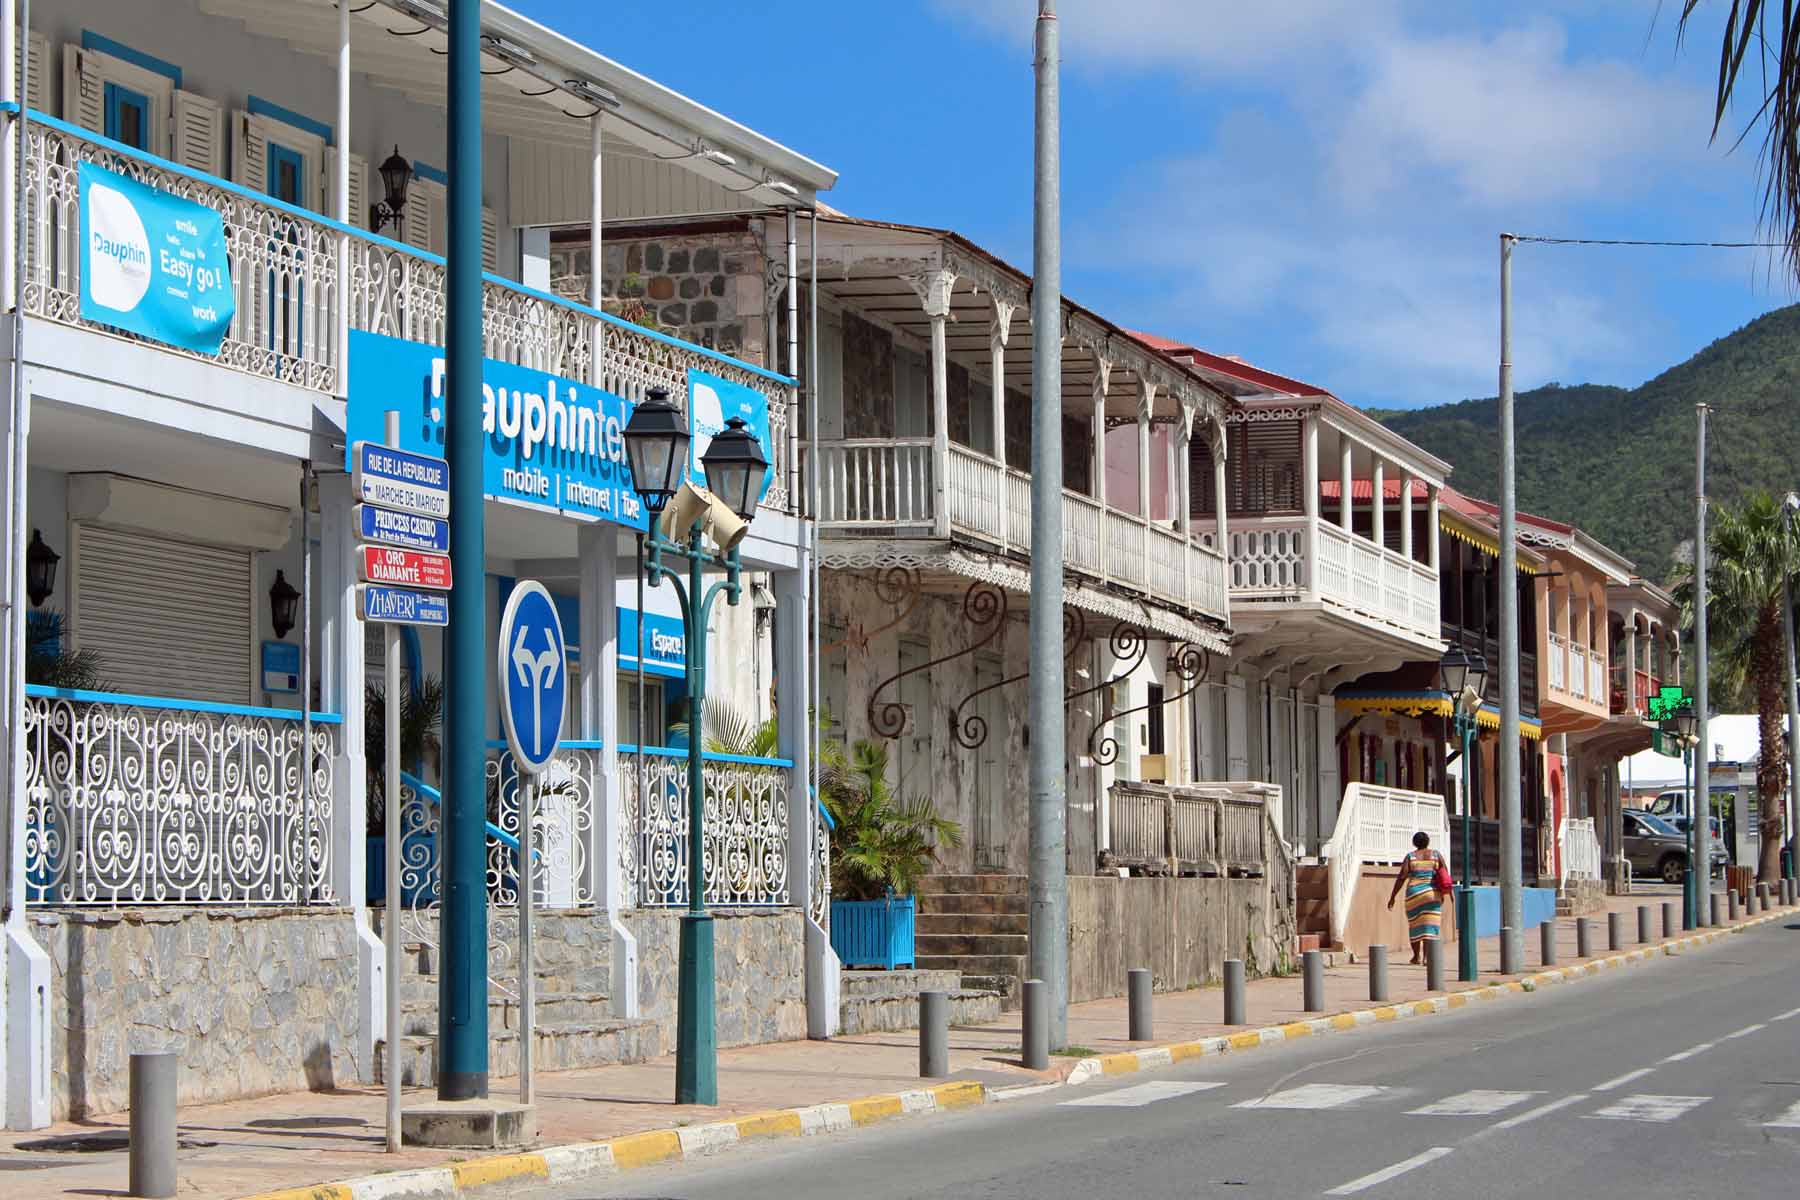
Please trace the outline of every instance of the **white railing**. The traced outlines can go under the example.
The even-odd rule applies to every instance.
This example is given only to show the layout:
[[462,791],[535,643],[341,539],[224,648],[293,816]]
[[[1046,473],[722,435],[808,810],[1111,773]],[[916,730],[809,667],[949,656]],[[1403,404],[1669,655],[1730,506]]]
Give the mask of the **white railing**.
[[1588,698],[1604,706],[1609,703],[1608,671],[1599,650],[1591,651],[1589,664]]
[[1282,593],[1305,588],[1307,579],[1304,526],[1255,524],[1229,530],[1230,549],[1229,562],[1232,590],[1243,593]]
[[1566,671],[1567,645],[1559,635],[1550,634],[1547,657],[1548,673],[1548,685],[1550,689],[1561,692],[1566,690],[1567,669]]
[[[788,905],[788,787],[792,766],[783,761],[708,754],[703,769],[707,794],[704,818],[706,904],[717,907],[764,907]],[[621,868],[635,882],[637,903],[651,907],[683,906],[688,902],[689,814],[688,760],[684,751],[650,749],[643,756],[644,795],[638,793],[639,762],[635,753],[622,750],[618,760],[627,836],[621,838]]]
[[1299,517],[1239,518],[1230,522],[1230,575],[1233,594],[1249,600],[1299,599],[1309,593],[1384,623],[1434,639],[1439,635],[1439,594],[1437,574],[1431,568],[1323,521],[1318,524],[1317,563],[1308,560],[1306,520]]
[[[351,328],[431,344],[444,342],[446,293],[444,260],[355,230],[230,184],[95,138],[71,126],[34,113],[30,122],[23,187],[26,223],[22,307],[33,316],[130,338],[134,335],[81,319],[78,164],[90,161],[211,208],[220,215],[231,260],[236,310],[216,358],[157,344],[159,349],[324,393],[343,394],[337,332],[341,312]],[[690,367],[760,391],[768,401],[774,478],[762,504],[785,511],[791,494],[788,431],[794,389],[784,380],[705,348],[656,334],[578,304],[519,288],[490,275],[484,282],[484,336],[486,356],[554,373],[637,401],[651,387],[667,388],[673,401],[685,408]],[[339,249],[346,255],[348,280],[339,279]]]
[[1568,648],[1568,665],[1567,677],[1569,693],[1578,699],[1586,697],[1587,669],[1586,653],[1581,646],[1571,644]]
[[25,702],[23,731],[26,895],[31,903],[50,905],[298,905],[335,903],[331,882],[332,760],[338,741],[337,717],[315,717],[308,749],[299,713],[164,699],[31,687]]
[[1118,782],[1109,789],[1106,808],[1108,843],[1103,860],[1110,865],[1133,866],[1159,873],[1264,874],[1271,847],[1263,831],[1275,829],[1264,812],[1272,805],[1279,810],[1280,792],[1257,786],[1205,783],[1176,787],[1136,782]]
[[1449,834],[1445,805],[1441,796],[1353,782],[1346,787],[1334,830],[1321,850],[1329,869],[1331,896],[1331,923],[1333,940],[1341,943],[1353,904],[1364,864],[1399,864],[1412,849],[1411,839],[1416,832],[1425,831],[1437,846],[1448,848]]
[[1601,874],[1602,854],[1593,818],[1565,818],[1560,833],[1562,874],[1564,878],[1573,878],[1598,880]]
[[[1180,532],[1103,505],[1094,498],[1064,489],[1064,552],[1067,569],[1137,590],[1153,598],[1221,617],[1227,614],[1226,561],[1197,535],[1189,539]],[[820,523],[830,529],[854,533],[917,535],[938,529],[933,448],[930,438],[837,440],[820,444],[816,461],[820,488]],[[951,445],[944,463],[946,519],[952,531],[1025,555],[1031,551],[1030,477],[963,446]]]

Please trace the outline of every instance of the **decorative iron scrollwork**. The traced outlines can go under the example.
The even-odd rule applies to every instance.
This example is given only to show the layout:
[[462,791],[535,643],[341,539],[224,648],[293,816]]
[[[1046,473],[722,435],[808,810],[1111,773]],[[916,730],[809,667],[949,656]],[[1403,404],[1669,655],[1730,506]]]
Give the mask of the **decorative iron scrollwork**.
[[883,604],[899,606],[899,610],[889,621],[872,629],[866,629],[858,624],[851,623],[844,638],[821,645],[819,653],[821,657],[852,646],[865,650],[872,639],[903,624],[917,608],[923,598],[919,570],[910,566],[894,565],[875,572],[873,586],[877,597]]
[[1143,663],[1148,647],[1148,631],[1143,627],[1122,622],[1115,625],[1107,639],[1115,663],[1126,662],[1123,671],[1116,675],[1104,678],[1094,685],[1068,693],[1064,698],[1067,704],[1098,692],[1128,678]]
[[1096,723],[1089,736],[1089,750],[1096,763],[1110,765],[1118,759],[1120,747],[1108,727],[1111,722],[1155,707],[1159,709],[1189,696],[1204,682],[1210,666],[1210,652],[1196,643],[1182,643],[1169,655],[1168,666],[1187,687],[1182,691],[1156,702],[1151,702],[1114,714],[1109,713]]
[[[953,710],[950,723],[953,736],[966,749],[974,750],[982,746],[989,735],[988,723],[978,712],[971,712],[965,717],[964,712],[975,700],[986,693],[1004,688],[1030,677],[1029,658],[1027,669],[1019,674],[979,688],[972,692]],[[1065,669],[1085,631],[1085,621],[1080,610],[1072,607],[1064,607],[1062,619]]]
[[1007,595],[1002,589],[984,581],[975,581],[966,590],[962,606],[965,618],[973,629],[987,629],[986,634],[961,649],[911,668],[904,669],[883,681],[871,692],[866,713],[870,729],[879,737],[890,739],[897,737],[905,727],[906,706],[897,700],[880,701],[882,693],[909,675],[920,673],[952,660],[974,654],[994,640],[1003,631],[1008,611]]

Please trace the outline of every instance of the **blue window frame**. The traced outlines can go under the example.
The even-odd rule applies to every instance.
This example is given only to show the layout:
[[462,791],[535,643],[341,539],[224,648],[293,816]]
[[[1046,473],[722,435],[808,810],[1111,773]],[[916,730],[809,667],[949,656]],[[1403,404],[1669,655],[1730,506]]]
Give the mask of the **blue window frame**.
[[140,150],[149,151],[150,117],[150,99],[144,94],[112,82],[104,84],[104,136]]
[[298,151],[274,142],[268,142],[267,147],[265,190],[274,198],[290,204],[304,206],[304,156]]

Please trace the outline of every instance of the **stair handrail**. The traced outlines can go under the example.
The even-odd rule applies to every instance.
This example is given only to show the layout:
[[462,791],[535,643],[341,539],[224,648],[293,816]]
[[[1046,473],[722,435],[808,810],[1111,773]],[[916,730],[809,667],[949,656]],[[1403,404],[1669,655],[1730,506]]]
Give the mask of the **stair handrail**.
[[1330,927],[1334,944],[1342,942],[1364,863],[1397,863],[1403,861],[1408,848],[1395,842],[1395,838],[1409,839],[1412,832],[1423,830],[1441,847],[1448,849],[1449,827],[1444,801],[1441,796],[1354,782],[1346,787],[1331,838],[1323,845],[1321,854],[1327,861],[1330,884]]
[[1363,850],[1362,835],[1362,784],[1353,782],[1345,788],[1332,835],[1320,849],[1328,869],[1329,895],[1329,930],[1333,945],[1341,943],[1360,876]]
[[[402,770],[400,776],[402,783],[412,788],[419,798],[433,807],[441,810],[442,806],[441,793],[409,772]],[[487,834],[510,848],[516,857],[521,846],[517,837],[506,832],[492,822],[485,822]],[[533,855],[542,853],[535,850]]]

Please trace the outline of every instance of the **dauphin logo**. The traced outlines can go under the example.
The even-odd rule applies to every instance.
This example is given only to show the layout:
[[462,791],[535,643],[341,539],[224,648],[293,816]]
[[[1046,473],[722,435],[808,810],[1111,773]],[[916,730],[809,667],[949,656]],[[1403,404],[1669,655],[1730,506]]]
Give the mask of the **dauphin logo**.
[[152,274],[149,237],[134,204],[125,194],[97,182],[88,187],[88,291],[93,303],[122,313],[134,310],[149,289]]

